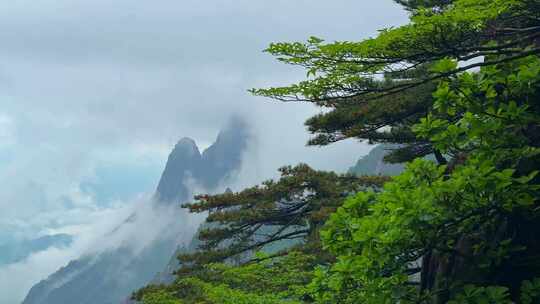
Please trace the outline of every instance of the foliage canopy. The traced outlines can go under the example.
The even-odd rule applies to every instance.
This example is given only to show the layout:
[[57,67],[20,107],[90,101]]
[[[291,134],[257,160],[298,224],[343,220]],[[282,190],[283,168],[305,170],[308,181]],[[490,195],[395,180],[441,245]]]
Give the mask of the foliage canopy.
[[[536,0],[503,0],[407,1],[396,0],[411,12],[409,25],[381,30],[376,37],[357,42],[343,41],[330,43],[313,36],[306,43],[272,43],[266,51],[282,62],[304,68],[308,79],[289,86],[250,90],[255,94],[287,102],[309,102],[329,110],[307,120],[308,129],[316,136],[308,143],[322,146],[350,137],[374,142],[399,144],[399,148],[386,159],[395,162],[409,161],[403,173],[391,179],[380,177],[355,177],[316,171],[304,165],[282,168],[282,179],[236,193],[198,197],[199,201],[185,206],[196,212],[209,211],[208,226],[198,235],[203,243],[201,252],[184,257],[184,267],[173,286],[151,287],[141,294],[144,302],[152,303],[148,295],[179,298],[180,303],[369,303],[376,304],[405,303],[537,303],[540,299],[540,239],[537,232],[540,225],[540,57],[540,2]],[[298,237],[302,241],[270,255],[251,257],[252,252],[289,237]],[[235,262],[229,258],[242,253],[250,255]],[[434,153],[437,163],[420,158]]]

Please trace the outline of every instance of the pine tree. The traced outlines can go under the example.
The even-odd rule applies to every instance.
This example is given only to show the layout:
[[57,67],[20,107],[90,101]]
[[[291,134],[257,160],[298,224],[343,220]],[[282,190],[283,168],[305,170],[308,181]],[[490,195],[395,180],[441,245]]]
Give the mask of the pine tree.
[[307,69],[308,79],[292,86],[251,90],[255,94],[289,102],[310,102],[331,111],[307,120],[310,131],[316,135],[310,144],[326,144],[348,138],[405,144],[408,148],[390,156],[396,160],[404,160],[423,155],[417,151],[427,150],[434,152],[440,167],[424,160],[415,160],[404,173],[386,185],[380,194],[359,193],[334,214],[321,233],[324,246],[338,258],[331,267],[320,268],[312,287],[318,303],[483,303],[531,302],[540,289],[539,276],[540,241],[533,227],[540,226],[538,172],[540,165],[540,107],[538,103],[540,79],[540,2],[533,0],[456,0],[451,3],[432,1],[400,1],[412,11],[410,23],[404,26],[383,30],[377,37],[358,42],[326,42],[313,36],[305,43],[274,43],[266,50],[283,62]]
[[347,174],[337,174],[333,172],[317,171],[304,164],[292,167],[288,166],[280,169],[281,177],[278,181],[269,180],[259,185],[234,193],[229,191],[219,195],[198,195],[196,201],[185,205],[190,211],[199,213],[208,212],[205,227],[197,234],[201,243],[199,252],[181,255],[180,260],[185,266],[179,272],[191,273],[192,268],[214,262],[222,262],[233,257],[267,248],[280,242],[287,246],[278,246],[290,250],[291,245],[297,245],[296,249],[311,253],[320,253],[319,230],[330,214],[336,210],[348,195],[360,191],[379,188],[389,178],[382,176],[366,176],[358,177]]
[[[265,89],[251,89],[252,93],[288,102],[309,102],[331,110],[307,120],[306,124],[314,137],[308,144],[323,145],[349,138],[356,138],[369,141],[405,144],[401,150],[388,157],[389,161],[397,162],[410,160],[433,152],[441,164],[447,163],[442,154],[427,141],[416,138],[409,128],[432,109],[433,101],[431,97],[439,80],[469,70],[525,57],[539,53],[539,48],[535,42],[538,37],[539,3],[533,0],[515,1],[496,0],[466,1],[462,0],[450,5],[440,6],[447,1],[400,1],[408,8],[417,9],[409,24],[398,28],[383,30],[377,37],[358,42],[340,41],[326,44],[321,38],[312,37],[305,43],[273,43],[266,51],[285,63],[306,68],[309,79],[290,86]],[[447,57],[466,63],[461,66],[441,72],[441,67],[448,63]],[[441,7],[440,10],[417,10],[421,5],[429,7]]]

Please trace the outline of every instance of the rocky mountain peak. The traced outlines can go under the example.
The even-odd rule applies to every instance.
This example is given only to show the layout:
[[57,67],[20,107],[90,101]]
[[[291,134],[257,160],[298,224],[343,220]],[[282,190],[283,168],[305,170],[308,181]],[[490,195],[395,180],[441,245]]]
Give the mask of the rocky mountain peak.
[[[175,258],[171,258],[178,247],[182,245],[178,238],[190,239],[195,232],[188,221],[181,221],[184,211],[179,208],[165,208],[165,210],[177,210],[178,222],[171,226],[165,226],[164,231],[158,232],[160,236],[144,246],[143,250],[135,254],[130,248],[121,245],[99,253],[87,255],[71,262],[48,278],[33,286],[23,304],[55,304],[62,303],[99,304],[120,303],[128,297],[132,292],[148,283]],[[235,118],[222,130],[213,144],[201,154],[194,140],[186,137],[181,139],[174,147],[169,156],[152,202],[163,206],[170,204],[178,206],[192,198],[193,185],[201,186],[208,191],[212,191],[231,177],[241,166],[242,154],[247,146],[248,132],[244,122]],[[140,214],[136,212],[109,234],[112,238],[115,233],[136,220]],[[129,239],[139,239],[138,231],[134,230],[132,234],[122,236]]]

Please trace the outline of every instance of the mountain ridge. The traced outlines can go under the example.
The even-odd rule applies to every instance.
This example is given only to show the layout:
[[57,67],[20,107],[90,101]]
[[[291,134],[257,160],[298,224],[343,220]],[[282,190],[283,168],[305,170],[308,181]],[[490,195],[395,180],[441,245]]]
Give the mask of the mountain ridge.
[[[170,154],[154,195],[148,203],[150,206],[134,213],[116,227],[107,238],[119,238],[117,247],[85,255],[71,262],[32,287],[22,304],[50,304],[67,303],[90,304],[116,304],[126,299],[132,292],[148,283],[161,271],[166,267],[176,249],[183,243],[189,242],[195,232],[196,227],[187,211],[180,208],[180,203],[191,199],[194,183],[206,190],[210,190],[232,179],[241,166],[242,156],[247,146],[249,135],[246,124],[240,118],[234,118],[219,134],[215,142],[201,153],[193,139],[185,137],[178,142]],[[140,234],[148,234],[150,241],[146,244],[138,244],[141,248],[133,249],[130,244],[136,244]]]

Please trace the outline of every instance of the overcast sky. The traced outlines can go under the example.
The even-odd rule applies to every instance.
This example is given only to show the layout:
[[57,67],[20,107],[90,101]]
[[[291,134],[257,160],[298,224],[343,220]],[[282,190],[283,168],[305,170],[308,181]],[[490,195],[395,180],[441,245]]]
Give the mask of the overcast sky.
[[231,115],[240,114],[249,120],[257,140],[250,149],[249,164],[253,183],[275,175],[275,169],[282,165],[306,162],[318,168],[344,171],[369,149],[363,144],[352,141],[323,148],[304,147],[308,136],[303,121],[319,110],[304,104],[284,104],[248,95],[246,89],[290,83],[303,77],[305,72],[290,66],[284,66],[262,51],[270,42],[304,40],[313,35],[330,40],[357,40],[375,35],[378,29],[403,24],[408,16],[390,0],[367,1],[357,0],[257,0],[160,0],[154,1],[112,0],[19,0],[0,2],[0,243],[16,238],[29,237],[55,229],[91,225],[101,215],[124,205],[136,195],[153,191],[169,151],[179,138],[190,136],[203,148],[210,144]]

